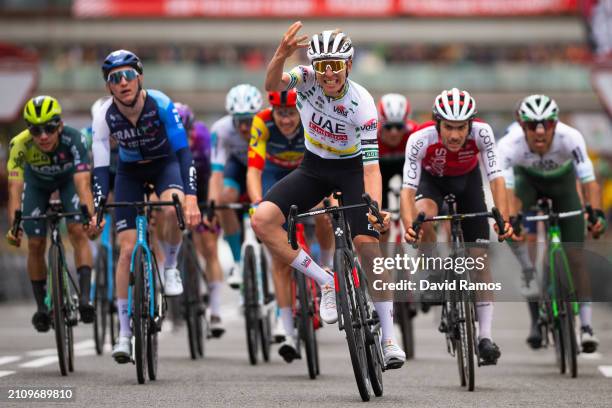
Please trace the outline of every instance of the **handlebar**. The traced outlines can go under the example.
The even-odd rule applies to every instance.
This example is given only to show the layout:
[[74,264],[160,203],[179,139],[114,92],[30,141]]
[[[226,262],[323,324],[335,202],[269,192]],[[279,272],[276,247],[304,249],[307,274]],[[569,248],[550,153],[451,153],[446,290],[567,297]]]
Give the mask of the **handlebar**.
[[181,230],[185,230],[185,224],[184,217],[180,200],[177,194],[172,194],[172,201],[155,201],[133,202],[119,202],[107,203],[104,196],[100,197],[99,203],[96,209],[96,225],[99,227],[103,217],[103,213],[106,208],[117,208],[122,207],[141,208],[145,207],[152,208],[166,206],[173,206],[175,210],[178,225]]
[[80,211],[64,212],[60,212],[50,211],[44,214],[32,216],[23,216],[22,210],[15,210],[13,223],[11,227],[11,232],[13,236],[17,236],[17,235],[21,229],[21,222],[29,220],[42,220],[53,219],[51,220],[70,217],[81,216],[82,220],[81,224],[85,226],[89,224],[90,216],[87,206],[83,204],[79,206]]
[[494,220],[498,228],[498,235],[504,235],[506,231],[505,230],[505,223],[501,214],[497,208],[496,207],[492,207],[491,211],[492,217]]
[[372,200],[368,193],[363,193],[362,198],[368,206],[370,210],[377,220],[377,223],[381,225],[382,226],[384,225],[384,221],[381,215],[379,209],[378,204],[377,202]]

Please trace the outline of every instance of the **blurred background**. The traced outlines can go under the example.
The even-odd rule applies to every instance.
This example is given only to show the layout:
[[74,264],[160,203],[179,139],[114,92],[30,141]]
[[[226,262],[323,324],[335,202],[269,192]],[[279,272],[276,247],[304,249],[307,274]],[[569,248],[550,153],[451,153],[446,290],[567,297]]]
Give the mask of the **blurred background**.
[[[6,150],[9,139],[23,129],[21,110],[25,101],[34,94],[49,94],[58,98],[64,109],[64,122],[77,128],[89,125],[91,104],[106,93],[100,71],[101,60],[111,51],[122,47],[134,51],[143,59],[145,87],[160,89],[177,101],[188,103],[208,125],[222,116],[226,92],[234,85],[245,81],[262,88],[265,68],[286,28],[297,19],[304,21],[303,33],[311,35],[323,29],[340,28],[352,37],[356,50],[352,79],[365,86],[376,99],[388,91],[407,94],[413,108],[413,119],[427,121],[433,99],[442,89],[456,87],[467,89],[475,96],[481,117],[492,125],[499,138],[512,120],[512,111],[519,100],[531,93],[546,93],[557,99],[564,121],[582,130],[603,184],[606,210],[612,208],[612,131],[609,116],[612,110],[612,0],[0,0],[0,207],[6,200]],[[303,52],[288,63],[292,66],[307,61]],[[0,257],[9,251],[2,246]]]

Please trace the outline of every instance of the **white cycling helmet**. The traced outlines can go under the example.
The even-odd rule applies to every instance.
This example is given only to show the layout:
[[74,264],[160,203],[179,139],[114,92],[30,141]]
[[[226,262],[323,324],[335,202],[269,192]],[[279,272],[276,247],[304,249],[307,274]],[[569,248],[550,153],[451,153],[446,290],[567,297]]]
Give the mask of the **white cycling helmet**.
[[410,114],[410,105],[406,97],[400,94],[390,93],[382,96],[378,103],[378,107],[383,123],[404,123]]
[[310,61],[322,59],[349,59],[353,57],[354,51],[350,38],[344,33],[338,30],[326,30],[318,34],[313,35],[307,52],[307,55]]
[[432,108],[434,119],[439,120],[459,121],[470,120],[474,118],[476,114],[476,104],[474,99],[466,90],[460,90],[456,88],[452,88],[451,90],[445,90],[435,98],[433,109]]
[[261,92],[255,87],[249,84],[240,84],[230,89],[226,97],[226,109],[229,114],[234,115],[253,115],[260,111],[263,104]]
[[523,122],[549,120],[558,120],[559,108],[555,101],[551,98],[545,95],[535,94],[534,95],[530,95],[523,99],[517,112],[520,120]]
[[94,112],[98,110],[101,106],[103,104],[109,99],[113,97],[109,95],[110,96],[105,96],[98,99],[92,104],[91,109],[91,115],[93,119],[94,113]]

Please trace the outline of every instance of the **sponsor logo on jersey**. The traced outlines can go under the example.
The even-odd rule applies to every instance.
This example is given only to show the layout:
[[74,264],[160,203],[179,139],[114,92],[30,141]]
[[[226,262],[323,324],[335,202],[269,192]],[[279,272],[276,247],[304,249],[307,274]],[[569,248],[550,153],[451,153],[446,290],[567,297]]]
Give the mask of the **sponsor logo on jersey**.
[[413,183],[416,182],[416,178],[417,176],[416,171],[418,167],[418,156],[420,151],[423,147],[426,141],[422,138],[417,138],[414,142],[409,144],[409,149],[406,158],[408,166],[408,170],[406,173],[406,175]]
[[367,131],[376,130],[377,128],[377,120],[376,118],[372,118],[363,125],[360,128],[361,131]]
[[301,262],[301,266],[305,267],[303,268],[308,268],[311,263],[312,263],[312,259],[310,258],[306,258]]
[[309,129],[312,130],[318,134],[326,137],[336,141],[344,142],[348,140],[348,136],[346,133],[345,125],[342,123],[338,123],[322,116],[317,114],[316,112],[313,112],[311,119],[309,123]]
[[344,105],[336,105],[333,107],[333,111],[338,114],[343,115],[341,116],[347,117],[348,113],[348,112]]
[[496,155],[494,147],[494,140],[493,135],[489,133],[488,129],[483,128],[479,130],[478,134],[481,139],[483,144],[485,147],[485,153],[487,160],[487,164],[488,168],[496,167]]
[[444,172],[446,165],[447,160],[447,156],[448,150],[444,147],[438,147],[433,150],[433,155],[430,157],[428,165],[428,170],[434,174],[440,177],[444,176]]

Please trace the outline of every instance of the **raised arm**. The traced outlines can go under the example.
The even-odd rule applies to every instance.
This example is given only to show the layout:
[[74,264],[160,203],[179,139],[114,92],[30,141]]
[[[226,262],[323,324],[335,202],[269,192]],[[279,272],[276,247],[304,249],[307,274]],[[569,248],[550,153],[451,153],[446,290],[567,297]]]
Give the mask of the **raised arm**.
[[298,21],[292,24],[282,38],[281,42],[267,68],[265,83],[265,89],[269,92],[286,90],[291,81],[290,75],[283,71],[285,61],[298,49],[308,47],[308,43],[303,43],[308,37],[307,35],[296,37],[296,35],[302,26],[302,22]]

